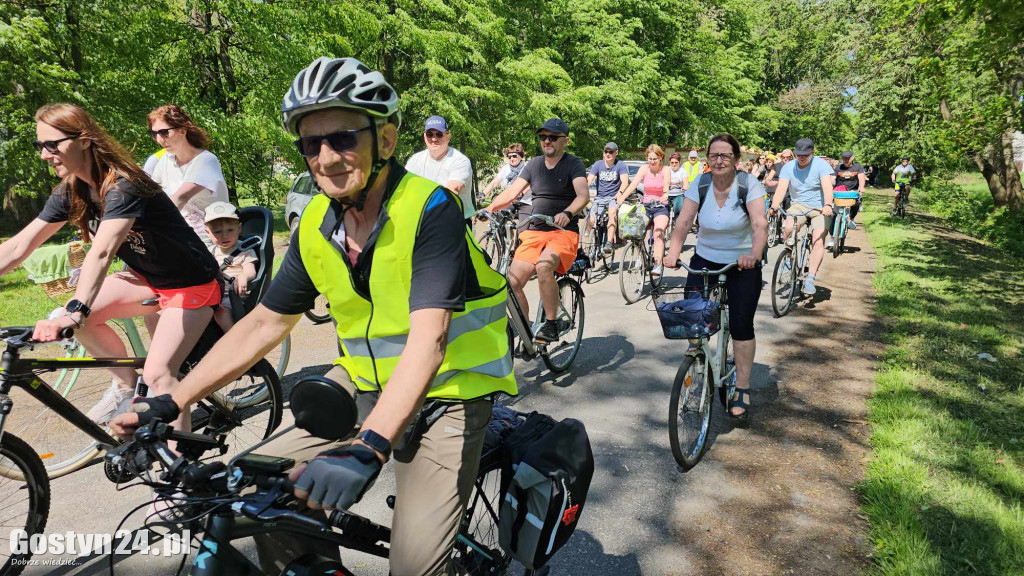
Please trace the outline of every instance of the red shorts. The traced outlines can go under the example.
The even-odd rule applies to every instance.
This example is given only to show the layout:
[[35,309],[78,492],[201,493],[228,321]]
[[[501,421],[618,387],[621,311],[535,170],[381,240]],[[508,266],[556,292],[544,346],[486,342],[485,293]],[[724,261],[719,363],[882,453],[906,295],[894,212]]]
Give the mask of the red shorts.
[[576,232],[560,230],[552,231],[524,231],[519,234],[521,245],[515,250],[514,260],[521,260],[535,265],[546,248],[552,251],[559,257],[559,265],[556,270],[557,273],[562,274],[566,273],[576,259],[579,237]]
[[216,306],[220,304],[222,290],[219,282],[215,279],[205,284],[181,288],[158,288],[150,287],[157,296],[160,309],[172,308],[195,309],[210,306]]

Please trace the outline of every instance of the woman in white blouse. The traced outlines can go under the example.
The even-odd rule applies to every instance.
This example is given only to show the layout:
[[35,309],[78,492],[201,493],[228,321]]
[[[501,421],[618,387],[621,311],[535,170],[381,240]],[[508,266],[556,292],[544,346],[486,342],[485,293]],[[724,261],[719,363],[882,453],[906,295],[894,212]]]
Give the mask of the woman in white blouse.
[[[700,229],[690,267],[696,269],[718,269],[737,261],[739,266],[727,272],[726,286],[729,296],[729,314],[736,369],[736,392],[733,396],[729,416],[735,418],[747,418],[750,405],[750,376],[756,349],[753,320],[762,286],[762,271],[759,265],[766,247],[767,227],[763,186],[753,177],[743,174],[747,181],[746,210],[740,205],[735,163],[741,152],[739,142],[731,134],[718,134],[709,141],[707,156],[711,171],[690,183],[679,218],[673,231],[666,264],[675,267],[694,219],[699,215]],[[711,178],[711,185],[702,207],[699,198],[699,183],[705,178]],[[703,280],[700,276],[689,275],[686,286],[703,286]]]
[[167,151],[157,161],[151,176],[171,198],[187,222],[208,247],[213,247],[213,242],[207,235],[204,224],[206,207],[215,202],[229,202],[228,191],[219,161],[216,156],[207,150],[210,143],[210,137],[197,126],[185,111],[177,105],[169,104],[158,107],[147,115],[150,135]]

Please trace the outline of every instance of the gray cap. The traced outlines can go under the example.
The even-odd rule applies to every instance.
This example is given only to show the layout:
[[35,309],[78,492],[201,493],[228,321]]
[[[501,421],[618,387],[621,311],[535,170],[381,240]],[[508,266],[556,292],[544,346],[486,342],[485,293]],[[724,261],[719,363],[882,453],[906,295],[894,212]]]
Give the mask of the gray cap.
[[537,129],[538,134],[542,130],[546,130],[554,134],[569,135],[569,125],[563,120],[559,118],[552,118],[545,121],[541,127]]
[[205,211],[204,222],[207,223],[220,219],[230,219],[239,220],[235,206],[227,202],[215,202],[206,207]]
[[794,148],[794,154],[799,155],[805,155],[812,154],[814,150],[814,144],[812,140],[808,138],[798,139]]
[[616,143],[614,142],[609,142],[604,145],[604,150],[609,150],[618,151],[619,149]]
[[849,159],[853,157],[854,153],[850,150],[846,150],[841,153],[841,158],[845,159]]
[[695,150],[691,150],[688,155],[689,158],[699,158],[699,155],[697,151]]

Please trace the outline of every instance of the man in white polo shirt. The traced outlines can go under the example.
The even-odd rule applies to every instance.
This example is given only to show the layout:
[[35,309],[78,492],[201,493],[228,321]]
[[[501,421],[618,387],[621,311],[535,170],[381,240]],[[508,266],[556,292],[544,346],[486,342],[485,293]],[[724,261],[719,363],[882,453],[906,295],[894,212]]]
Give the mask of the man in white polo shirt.
[[427,149],[416,153],[409,158],[405,167],[409,172],[435,182],[458,194],[461,201],[464,215],[467,220],[476,213],[474,200],[472,196],[472,181],[473,175],[470,161],[464,154],[449,146],[451,137],[446,120],[442,116],[434,115],[427,119],[424,126],[424,141]]

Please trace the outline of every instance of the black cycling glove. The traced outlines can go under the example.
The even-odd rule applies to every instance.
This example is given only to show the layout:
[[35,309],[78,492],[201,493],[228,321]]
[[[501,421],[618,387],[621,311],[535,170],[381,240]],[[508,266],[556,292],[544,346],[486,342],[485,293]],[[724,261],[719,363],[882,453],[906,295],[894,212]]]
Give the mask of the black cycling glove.
[[361,499],[364,494],[374,483],[382,467],[382,463],[373,449],[362,445],[354,445],[325,452],[312,459],[293,486],[297,489],[307,492],[310,503],[330,509],[346,510]]
[[170,423],[179,417],[180,411],[177,405],[169,394],[165,394],[155,397],[136,397],[127,411],[137,413],[139,421],[137,427],[143,427],[157,419],[164,423]]

